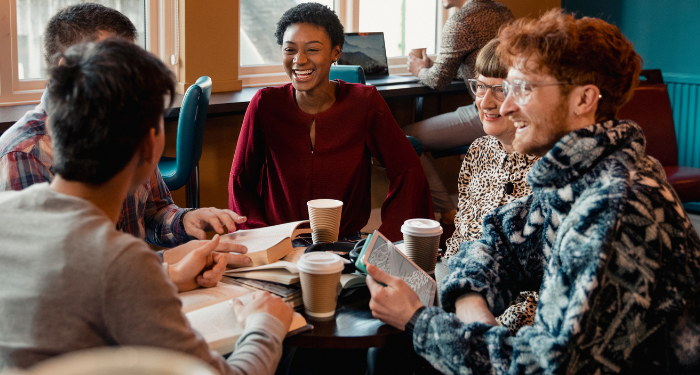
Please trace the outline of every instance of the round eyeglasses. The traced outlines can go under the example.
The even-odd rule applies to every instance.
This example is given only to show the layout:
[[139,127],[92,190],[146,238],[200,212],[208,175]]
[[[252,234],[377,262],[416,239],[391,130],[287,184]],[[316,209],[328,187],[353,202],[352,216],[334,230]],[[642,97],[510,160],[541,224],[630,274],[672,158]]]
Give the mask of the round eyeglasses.
[[502,85],[487,85],[482,82],[475,79],[469,79],[468,81],[470,89],[474,95],[480,98],[484,97],[490,88],[492,95],[497,101],[502,102],[505,100],[506,96]]
[[566,85],[571,83],[569,82],[559,82],[531,81],[517,80],[517,79],[510,82],[505,79],[502,83],[503,91],[506,98],[512,92],[516,105],[526,105],[530,100],[533,88],[556,85]]

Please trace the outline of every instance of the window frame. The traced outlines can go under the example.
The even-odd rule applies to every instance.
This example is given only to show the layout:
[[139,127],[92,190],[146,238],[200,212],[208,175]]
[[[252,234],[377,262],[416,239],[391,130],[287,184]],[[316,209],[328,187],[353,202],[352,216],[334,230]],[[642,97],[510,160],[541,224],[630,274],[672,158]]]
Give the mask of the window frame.
[[[19,79],[17,31],[17,0],[0,0],[0,19],[9,19],[10,22],[0,23],[0,35],[9,35],[9,38],[0,38],[0,106],[6,106],[28,104],[35,104],[39,102],[47,83],[47,79]],[[179,4],[178,0],[145,0],[146,42],[146,49],[161,58],[174,73],[178,74],[177,64],[171,64],[171,55],[176,51],[176,32],[178,28],[175,6]]]
[[[239,58],[239,79],[242,81],[243,87],[254,87],[278,85],[288,83],[289,79],[284,70],[282,64],[266,64],[242,66]],[[346,32],[357,32],[359,29],[359,6],[360,0],[334,0],[334,7]],[[442,37],[442,29],[446,21],[457,9],[452,8],[448,10],[443,8],[440,1],[436,0],[437,13],[437,21],[436,46],[439,50],[439,44]],[[388,57],[389,71],[390,74],[401,75],[410,75],[406,61],[406,56]],[[437,54],[433,54],[427,56],[434,60]],[[241,42],[239,40],[239,52]]]

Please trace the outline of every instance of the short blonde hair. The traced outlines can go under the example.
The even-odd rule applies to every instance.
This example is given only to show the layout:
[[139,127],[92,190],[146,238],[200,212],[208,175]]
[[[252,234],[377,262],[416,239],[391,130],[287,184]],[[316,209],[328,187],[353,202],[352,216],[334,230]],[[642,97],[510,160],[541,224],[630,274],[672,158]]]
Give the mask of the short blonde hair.
[[508,72],[508,66],[504,64],[497,54],[497,48],[501,41],[497,38],[495,38],[490,41],[480,50],[476,59],[474,77],[481,75],[485,77],[506,79]]

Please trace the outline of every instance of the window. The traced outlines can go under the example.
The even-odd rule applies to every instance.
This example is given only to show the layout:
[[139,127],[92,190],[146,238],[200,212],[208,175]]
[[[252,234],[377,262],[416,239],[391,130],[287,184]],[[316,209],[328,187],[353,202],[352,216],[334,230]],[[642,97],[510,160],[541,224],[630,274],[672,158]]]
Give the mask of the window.
[[[17,26],[17,40],[18,76],[19,80],[32,79],[46,79],[47,75],[45,63],[43,46],[44,40],[43,35],[46,25],[51,17],[62,8],[75,3],[75,1],[56,1],[16,0]],[[96,2],[119,11],[128,17],[134,24],[138,32],[137,44],[145,48],[145,28],[145,11],[144,0],[97,0]]]
[[411,48],[427,48],[427,54],[436,54],[437,16],[437,8],[434,2],[419,0],[383,0],[379,2],[375,0],[360,0],[359,28],[361,32],[384,31],[386,49],[388,57],[406,56]]
[[[240,66],[271,64],[280,64],[281,52],[274,35],[277,22],[286,11],[300,3],[311,2],[307,0],[283,0],[271,1],[249,0],[240,0],[241,13],[240,42]],[[333,9],[333,0],[312,0],[325,5]]]
[[[438,48],[441,28],[449,14],[440,5],[438,0],[315,0],[332,8],[337,13],[347,32],[380,31],[384,32],[391,74],[407,74],[406,57],[411,48],[427,48],[428,55],[434,55]],[[274,37],[277,22],[283,13],[290,8],[307,0],[241,0],[240,59],[240,78],[245,86],[257,86],[279,84],[289,81],[281,65],[281,53]]]
[[[0,38],[0,105],[7,105],[38,102],[45,86],[47,75],[43,47],[43,33],[48,20],[59,10],[70,5],[88,1],[84,0],[0,0],[0,19],[11,20],[0,24],[0,35],[10,35],[10,38]],[[117,10],[126,15],[134,24],[138,32],[138,38],[136,43],[161,57],[177,74],[175,67],[170,64],[171,57],[177,49],[175,34],[177,27],[177,0],[89,0]]]

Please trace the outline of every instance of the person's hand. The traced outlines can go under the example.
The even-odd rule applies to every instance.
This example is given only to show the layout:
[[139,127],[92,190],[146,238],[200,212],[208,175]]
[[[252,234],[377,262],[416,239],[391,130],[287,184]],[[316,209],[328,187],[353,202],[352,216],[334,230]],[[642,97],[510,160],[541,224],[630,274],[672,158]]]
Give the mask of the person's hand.
[[225,234],[223,225],[225,225],[230,233],[236,230],[236,224],[241,224],[245,222],[247,218],[227,209],[219,209],[210,207],[208,208],[202,208],[185,213],[183,220],[184,229],[189,235],[201,240],[206,239],[206,232],[214,230],[217,234]]
[[215,287],[222,278],[227,269],[226,265],[228,260],[227,254],[212,252],[211,255],[211,261],[204,267],[205,271],[198,275],[195,280],[198,286],[206,288]]
[[238,300],[232,301],[232,306],[239,324],[244,325],[249,316],[256,313],[267,313],[279,319],[284,325],[287,332],[290,328],[293,318],[294,310],[278,296],[274,296],[268,292],[259,291],[252,293],[252,300],[244,305]]
[[432,60],[425,54],[422,58],[415,56],[411,51],[407,57],[408,59],[407,65],[408,63],[408,69],[414,76],[418,77],[421,70],[429,68],[432,66]]
[[[373,316],[383,322],[404,331],[406,325],[412,316],[422,305],[417,294],[401,279],[389,275],[374,265],[368,264],[367,269],[369,276],[365,279],[372,297],[369,304]],[[385,287],[377,282],[385,283]]]
[[[219,241],[214,251],[227,254],[220,254],[227,258],[227,263],[232,266],[250,266],[251,260],[248,256],[239,254],[247,254],[247,248],[243,245],[223,241]],[[163,252],[163,262],[170,264],[176,264],[192,251],[201,247],[210,242],[210,240],[193,240],[184,244]]]
[[489,310],[485,300],[480,294],[472,292],[461,296],[455,301],[456,314],[459,319],[466,324],[478,321],[494,326],[499,325],[492,313]]
[[168,274],[177,287],[179,292],[189,291],[200,286],[214,286],[221,278],[226,269],[227,257],[223,254],[212,253],[219,243],[219,236],[215,234],[214,239],[191,251],[182,259],[178,262],[173,264],[168,264]]

